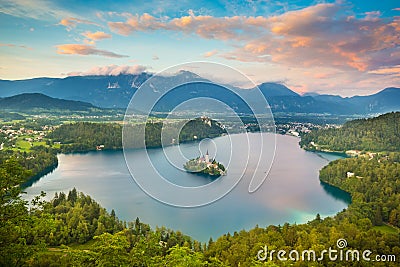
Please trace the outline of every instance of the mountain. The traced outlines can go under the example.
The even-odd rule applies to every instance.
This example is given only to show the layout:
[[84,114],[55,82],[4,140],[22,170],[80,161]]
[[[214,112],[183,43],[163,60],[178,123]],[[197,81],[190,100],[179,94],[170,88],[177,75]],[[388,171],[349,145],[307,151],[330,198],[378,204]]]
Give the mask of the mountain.
[[0,109],[3,110],[22,111],[26,111],[36,109],[52,110],[56,109],[59,110],[82,111],[87,111],[96,107],[89,103],[79,101],[67,100],[60,99],[54,98],[38,93],[25,93],[9,97],[1,98],[0,101]]
[[275,97],[289,96],[294,97],[299,97],[300,95],[291,90],[285,86],[281,84],[273,83],[269,82],[267,83],[263,83],[257,86],[266,98]]
[[355,105],[360,107],[360,113],[384,113],[392,111],[400,110],[399,108],[400,102],[400,88],[390,87],[392,88],[387,88],[375,94],[367,96],[356,96],[349,98],[349,102]]
[[[41,93],[56,98],[84,101],[103,108],[126,108],[139,87],[145,83],[147,87],[141,94],[141,100],[133,108],[140,110],[158,100],[153,110],[166,112],[170,111],[182,103],[186,103],[187,108],[194,110],[203,110],[210,105],[214,111],[224,112],[232,108],[235,112],[250,113],[249,107],[263,107],[265,103],[256,89],[242,89],[228,85],[224,86],[218,86],[192,72],[181,71],[174,75],[153,77],[150,84],[144,82],[153,76],[147,73],[135,74],[123,74],[115,76],[74,76],[63,78],[41,78],[13,81],[0,80],[0,97],[6,97],[24,93]],[[362,115],[388,112],[400,110],[400,88],[387,88],[376,94],[365,96],[344,97],[333,95],[306,94],[302,96],[283,85],[269,82],[260,84],[258,87],[274,113],[291,113],[349,115],[357,114]],[[190,101],[190,99],[198,99],[203,98],[213,98],[227,104],[226,106],[218,105],[211,105],[203,101]],[[183,84],[186,82],[195,82],[190,84]],[[168,94],[162,96],[167,90]]]
[[348,113],[359,114],[364,114],[383,113],[400,110],[400,88],[390,87],[392,88],[387,88],[375,94],[364,96],[343,97],[336,95],[317,95],[311,96],[318,101],[336,105],[345,105]]
[[126,107],[128,104],[133,94],[140,85],[152,75],[143,73],[138,75],[99,76],[74,76],[63,78],[40,78],[14,81],[0,80],[0,97],[5,97],[25,93],[41,93],[56,98],[88,102],[96,106],[109,108],[118,107]]

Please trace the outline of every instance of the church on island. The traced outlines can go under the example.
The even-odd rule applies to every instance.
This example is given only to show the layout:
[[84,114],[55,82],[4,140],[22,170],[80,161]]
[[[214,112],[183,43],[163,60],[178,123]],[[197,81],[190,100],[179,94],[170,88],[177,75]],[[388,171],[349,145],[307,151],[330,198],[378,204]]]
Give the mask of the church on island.
[[207,164],[207,168],[208,167],[213,163],[211,161],[210,163],[208,149],[206,153],[206,154],[198,159],[198,163],[202,163],[203,162]]
[[204,174],[210,176],[218,177],[222,175],[226,175],[226,171],[225,167],[214,159],[210,160],[210,155],[209,157],[208,149],[206,153],[206,154],[196,158],[190,160],[184,164],[184,169],[190,172],[201,174]]

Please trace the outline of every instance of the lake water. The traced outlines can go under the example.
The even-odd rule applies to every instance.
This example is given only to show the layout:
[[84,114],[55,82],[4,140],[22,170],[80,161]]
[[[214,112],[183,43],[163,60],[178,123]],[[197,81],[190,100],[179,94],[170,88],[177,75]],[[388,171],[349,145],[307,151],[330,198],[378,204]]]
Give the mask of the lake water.
[[[59,166],[51,173],[43,177],[27,189],[24,198],[29,199],[43,191],[47,193],[46,199],[52,198],[56,192],[67,192],[74,187],[78,190],[92,197],[108,210],[114,209],[121,220],[131,221],[138,217],[144,222],[153,226],[164,226],[179,231],[205,243],[211,237],[216,238],[224,233],[250,229],[257,225],[264,227],[271,224],[296,223],[303,223],[313,219],[318,212],[322,217],[332,215],[347,207],[350,202],[349,195],[342,191],[320,183],[318,176],[319,170],[330,161],[341,157],[329,154],[318,154],[302,150],[298,145],[299,139],[291,136],[276,135],[276,154],[272,167],[266,180],[258,190],[252,194],[248,193],[249,179],[242,179],[232,191],[222,198],[208,205],[194,208],[180,208],[167,205],[153,199],[141,190],[130,175],[122,151],[99,151],[82,154],[58,155]],[[167,179],[183,186],[197,186],[213,182],[212,179],[180,171],[166,163],[162,149],[151,149],[149,152],[152,162],[158,169],[167,173]],[[138,172],[149,173],[144,168],[146,155],[142,150],[133,150],[128,152]],[[235,166],[239,166],[242,159],[233,157],[229,161],[228,175],[218,179],[226,179],[235,174]],[[199,143],[188,143],[181,145],[182,150],[191,155],[199,154]],[[212,151],[212,143],[216,143],[219,151],[229,136],[225,136],[211,140],[209,146]],[[246,134],[239,134],[232,137],[245,145]],[[178,146],[167,147],[169,157],[173,156]],[[223,152],[220,160],[221,153],[217,153],[218,160],[228,165]],[[272,134],[267,134],[265,138],[271,138]],[[241,147],[235,147],[240,151]]]

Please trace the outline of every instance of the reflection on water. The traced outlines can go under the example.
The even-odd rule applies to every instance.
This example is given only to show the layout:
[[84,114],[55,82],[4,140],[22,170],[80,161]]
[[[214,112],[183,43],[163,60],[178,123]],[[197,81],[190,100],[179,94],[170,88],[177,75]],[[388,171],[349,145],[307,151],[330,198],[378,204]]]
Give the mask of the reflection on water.
[[348,205],[351,203],[352,199],[350,194],[338,188],[328,184],[322,181],[319,182],[327,194],[340,201],[342,201],[348,204]]
[[[211,237],[216,238],[224,233],[253,228],[256,224],[262,227],[272,224],[295,223],[303,223],[314,218],[318,212],[322,216],[330,216],[347,207],[350,200],[343,191],[321,184],[318,178],[319,170],[328,162],[314,153],[305,151],[299,148],[297,138],[288,136],[277,135],[277,149],[275,159],[266,181],[255,193],[249,194],[248,189],[251,177],[242,179],[232,191],[221,199],[209,205],[197,208],[177,208],[163,204],[146,195],[137,185],[129,174],[122,151],[99,151],[82,154],[59,155],[59,166],[51,173],[42,178],[26,190],[25,199],[31,199],[42,191],[47,192],[47,199],[53,198],[55,192],[71,190],[74,186],[80,191],[90,195],[108,210],[114,209],[121,220],[132,221],[137,217],[154,227],[164,225],[175,230],[179,230],[198,240],[205,242]],[[165,171],[169,179],[183,185],[194,186],[210,183],[199,176],[173,169],[165,157],[161,149],[150,149],[152,163],[161,171]],[[132,150],[133,166],[138,169],[138,173],[149,175],[146,169],[143,169],[143,160],[146,155],[141,152]],[[229,164],[228,175],[221,178],[229,180],[230,175],[237,175],[241,170],[236,167],[241,165],[243,160],[239,152],[238,157],[232,157]],[[195,156],[199,153],[198,143],[188,143],[182,145],[182,149],[190,156]],[[235,149],[242,150],[247,144],[247,137],[243,134],[238,134],[230,137],[238,139]],[[214,139],[215,144],[220,145],[225,143],[227,136]],[[223,152],[218,160],[226,164],[229,159]],[[213,182],[218,190],[220,178]],[[179,147],[167,147],[172,150]],[[218,146],[219,151],[225,149]],[[171,151],[170,156],[175,154]]]

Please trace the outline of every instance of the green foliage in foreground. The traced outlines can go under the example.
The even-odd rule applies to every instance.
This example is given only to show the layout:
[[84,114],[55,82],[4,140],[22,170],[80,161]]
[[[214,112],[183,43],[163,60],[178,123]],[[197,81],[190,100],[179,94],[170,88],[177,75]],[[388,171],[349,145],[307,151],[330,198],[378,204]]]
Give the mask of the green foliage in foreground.
[[[368,249],[373,252],[372,257],[378,254],[394,255],[400,260],[400,237],[398,233],[377,230],[374,226],[376,222],[365,215],[365,208],[356,201],[346,210],[334,217],[322,220],[319,216],[308,224],[258,227],[248,231],[242,231],[224,235],[215,241],[210,240],[208,244],[202,244],[180,233],[169,230],[163,227],[153,230],[138,220],[128,223],[119,221],[114,212],[108,213],[89,197],[73,189],[67,194],[59,193],[48,203],[37,198],[33,201],[33,205],[27,208],[26,203],[20,199],[20,189],[17,185],[29,174],[16,160],[11,158],[1,163],[0,168],[1,181],[0,226],[0,266],[276,266],[294,265],[293,266],[315,265],[343,266],[343,262],[329,262],[327,257],[321,262],[280,262],[276,258],[271,262],[262,262],[256,259],[258,251],[266,245],[271,249],[296,250],[313,249],[318,253],[330,247],[336,249],[336,241],[340,238],[347,238],[349,248],[363,250]],[[382,190],[381,198],[386,201],[388,190]],[[358,262],[344,262],[348,266],[361,266]],[[396,266],[395,262],[376,266]],[[376,202],[377,206],[382,204],[382,212],[385,202]],[[374,266],[363,261],[362,266]],[[387,181],[388,185],[393,183],[392,179]],[[398,193],[394,195],[398,198]]]
[[340,128],[338,129],[333,128],[316,130],[304,135],[300,143],[302,147],[313,150],[317,148],[310,143],[313,142],[317,145],[319,149],[327,149],[335,151],[357,150],[374,151],[400,151],[400,112],[391,112],[375,118],[354,120],[346,123]]

